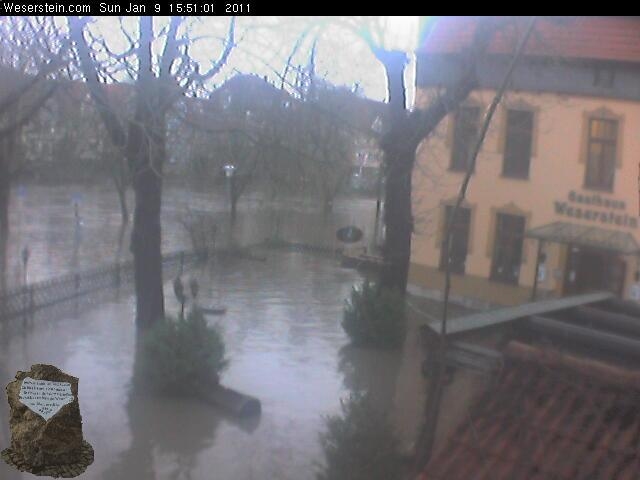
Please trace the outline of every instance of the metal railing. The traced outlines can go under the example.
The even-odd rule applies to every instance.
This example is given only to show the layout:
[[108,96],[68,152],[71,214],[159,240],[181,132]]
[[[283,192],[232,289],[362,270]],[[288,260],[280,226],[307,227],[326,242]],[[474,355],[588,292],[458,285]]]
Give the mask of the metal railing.
[[[111,288],[116,288],[132,282],[134,278],[134,271],[133,260],[129,261],[98,267],[75,273],[10,289],[0,295],[0,320],[31,314],[37,310],[104,289]],[[167,279],[181,272],[186,268],[206,259],[209,253],[208,249],[196,251],[177,251],[162,256],[163,272]]]

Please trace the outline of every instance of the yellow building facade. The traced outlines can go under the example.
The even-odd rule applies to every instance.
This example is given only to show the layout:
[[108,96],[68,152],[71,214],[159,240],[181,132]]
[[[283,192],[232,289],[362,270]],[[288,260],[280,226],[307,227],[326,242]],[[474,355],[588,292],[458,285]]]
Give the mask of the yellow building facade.
[[[536,297],[568,295],[597,290],[609,290],[625,298],[640,299],[638,284],[640,232],[638,205],[638,166],[640,159],[640,92],[631,86],[634,79],[639,83],[638,64],[608,63],[604,71],[599,62],[584,62],[549,65],[543,62],[525,65],[497,109],[477,161],[463,208],[455,218],[449,261],[452,272],[452,297],[475,304],[516,304],[531,300],[535,282]],[[413,205],[414,223],[409,288],[417,293],[443,291],[444,279],[443,233],[464,175],[465,162],[485,111],[493,99],[501,69],[488,64],[481,84],[455,112],[449,115],[420,147],[413,175]],[[422,72],[418,62],[417,107],[429,103],[446,81],[447,56],[424,55]],[[505,58],[495,64],[505,66]],[[546,78],[540,72],[551,72]]]

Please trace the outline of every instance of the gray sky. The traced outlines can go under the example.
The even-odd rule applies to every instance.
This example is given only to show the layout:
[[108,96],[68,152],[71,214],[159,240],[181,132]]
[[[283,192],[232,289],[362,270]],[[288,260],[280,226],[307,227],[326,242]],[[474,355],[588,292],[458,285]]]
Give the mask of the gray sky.
[[[294,64],[307,64],[312,43],[317,40],[316,72],[336,84],[352,86],[357,83],[364,95],[377,100],[384,100],[386,91],[384,71],[362,39],[347,28],[338,25],[337,17],[238,17],[236,40],[238,45],[231,55],[225,69],[215,80],[218,84],[235,72],[250,73],[266,76],[275,81],[283,68],[297,41],[307,32],[293,60]],[[192,48],[192,54],[202,65],[218,57],[222,48],[220,38],[224,37],[230,17],[203,17],[199,18],[189,18],[188,23],[193,33],[201,37]],[[377,40],[386,46],[412,50],[417,37],[418,17],[362,17],[362,21],[382,26],[373,33]],[[103,34],[114,51],[124,49],[125,41],[117,19],[113,17],[99,17],[93,28]],[[125,26],[134,34],[137,18],[128,17],[124,19]],[[410,89],[408,98],[413,99],[413,75],[406,81]],[[157,18],[156,25],[160,26],[167,22],[167,18]],[[347,18],[347,22],[358,24],[356,20]],[[159,43],[156,47],[159,52],[163,45]]]

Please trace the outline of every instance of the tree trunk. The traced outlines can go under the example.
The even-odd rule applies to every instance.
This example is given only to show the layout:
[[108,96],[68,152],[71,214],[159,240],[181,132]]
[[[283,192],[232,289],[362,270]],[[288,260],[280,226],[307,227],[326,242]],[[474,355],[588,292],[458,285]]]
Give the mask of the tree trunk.
[[387,178],[385,186],[385,198],[384,223],[386,227],[383,254],[387,267],[382,271],[381,284],[384,287],[398,290],[403,293],[406,291],[410,261],[411,245],[411,238],[413,230],[413,220],[411,200],[411,175],[415,158],[415,149],[403,149],[386,150],[384,154],[387,167]]
[[387,92],[388,96],[390,129],[381,142],[386,173],[384,223],[386,228],[383,255],[387,267],[382,271],[381,286],[405,293],[406,289],[410,258],[411,240],[413,225],[411,198],[411,179],[417,146],[408,140],[407,129],[415,126],[407,121],[406,96],[404,81],[404,72],[408,59],[404,52],[379,50],[375,54],[384,66],[387,79]]
[[133,254],[135,271],[134,276],[137,305],[136,322],[139,327],[150,326],[164,316],[164,305],[161,244],[161,216],[162,168],[166,154],[164,116],[153,108],[152,93],[144,92],[142,87],[138,95],[135,118],[129,125],[127,155],[133,176],[133,187],[135,195],[135,206],[131,245],[131,250]]

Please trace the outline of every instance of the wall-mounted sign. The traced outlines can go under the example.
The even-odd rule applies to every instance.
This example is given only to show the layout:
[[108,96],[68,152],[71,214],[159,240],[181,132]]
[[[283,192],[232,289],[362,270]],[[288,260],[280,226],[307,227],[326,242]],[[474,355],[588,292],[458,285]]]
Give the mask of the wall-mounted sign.
[[572,202],[601,207],[607,209],[613,209],[626,210],[626,205],[625,201],[604,197],[599,194],[582,194],[574,191],[569,191],[568,200]]
[[337,238],[342,242],[347,243],[353,243],[357,242],[361,240],[363,236],[362,230],[357,227],[353,226],[349,226],[338,229],[336,233]]
[[637,229],[638,227],[638,221],[635,216],[631,216],[624,212],[626,205],[625,201],[604,197],[599,194],[581,194],[571,190],[566,201],[555,200],[554,205],[556,214],[599,223]]

